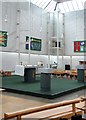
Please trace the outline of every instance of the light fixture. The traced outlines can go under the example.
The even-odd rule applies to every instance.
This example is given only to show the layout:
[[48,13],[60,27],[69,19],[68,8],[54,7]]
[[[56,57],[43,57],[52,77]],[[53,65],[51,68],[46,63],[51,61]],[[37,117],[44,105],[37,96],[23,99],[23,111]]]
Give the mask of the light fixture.
[[4,21],[7,22],[7,15],[6,13]]

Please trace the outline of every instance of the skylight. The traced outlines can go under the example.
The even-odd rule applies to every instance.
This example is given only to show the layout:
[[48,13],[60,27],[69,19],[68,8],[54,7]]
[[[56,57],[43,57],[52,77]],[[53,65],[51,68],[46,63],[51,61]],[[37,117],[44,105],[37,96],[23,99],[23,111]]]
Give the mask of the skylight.
[[[84,3],[86,0],[71,0],[71,1],[67,1],[67,2],[59,3],[58,5],[56,5],[56,1],[53,0],[31,0],[32,3],[46,10],[46,11],[48,11],[48,12],[54,12],[56,6],[58,8],[59,7],[59,9],[61,13],[70,12],[70,11],[83,10],[84,9]],[[58,6],[58,7],[57,6]]]

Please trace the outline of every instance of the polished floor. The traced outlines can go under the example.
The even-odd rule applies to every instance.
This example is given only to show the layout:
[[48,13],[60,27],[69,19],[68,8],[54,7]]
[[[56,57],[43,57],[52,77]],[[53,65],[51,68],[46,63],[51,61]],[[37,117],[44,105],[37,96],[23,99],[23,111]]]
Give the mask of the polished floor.
[[1,115],[0,113],[0,118],[2,118],[5,111],[6,112],[12,112],[20,110],[34,107],[39,106],[50,103],[53,103],[66,100],[77,98],[81,96],[86,96],[86,89],[82,90],[75,92],[71,94],[70,94],[60,97],[53,99],[49,99],[37,97],[35,97],[27,95],[16,94],[14,93],[3,91],[5,92],[0,92],[0,111]]

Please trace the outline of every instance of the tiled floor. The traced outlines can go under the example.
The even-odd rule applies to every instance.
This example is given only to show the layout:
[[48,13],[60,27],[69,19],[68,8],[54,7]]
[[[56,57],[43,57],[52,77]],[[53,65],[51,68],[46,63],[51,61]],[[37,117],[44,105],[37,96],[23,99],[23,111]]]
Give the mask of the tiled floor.
[[0,92],[0,111],[1,115],[0,113],[0,118],[2,118],[4,112],[11,112],[20,110],[29,108],[37,106],[40,106],[45,104],[57,102],[61,101],[66,100],[77,98],[81,96],[86,95],[86,89],[84,90],[83,90],[70,94],[64,96],[54,99],[48,99],[37,97],[35,97],[27,95],[15,94],[16,93],[2,92],[4,93]]

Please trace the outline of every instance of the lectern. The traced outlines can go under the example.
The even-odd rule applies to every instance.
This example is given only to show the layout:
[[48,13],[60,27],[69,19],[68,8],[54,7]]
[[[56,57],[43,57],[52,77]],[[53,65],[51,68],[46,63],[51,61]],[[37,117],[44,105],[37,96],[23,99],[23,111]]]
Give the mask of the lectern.
[[85,75],[86,65],[86,61],[79,61],[79,65],[77,67],[77,80],[81,82],[84,82],[85,80]]
[[36,69],[37,68],[31,67],[26,67],[24,70],[24,82],[30,82],[28,83],[33,82],[35,81]]
[[31,65],[24,66],[22,65],[16,65],[15,70],[15,74],[17,75],[24,76],[24,82],[26,82],[30,83],[35,81],[36,71],[36,67]]
[[41,91],[42,91],[46,92],[51,90],[51,79],[50,75],[51,77],[50,73],[41,73]]
[[41,69],[41,79],[40,83],[41,91],[43,92],[47,92],[51,90],[51,73],[52,69],[50,68],[43,68],[45,69]]

